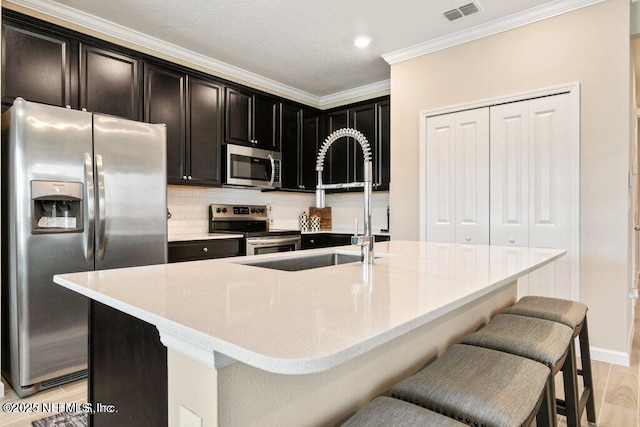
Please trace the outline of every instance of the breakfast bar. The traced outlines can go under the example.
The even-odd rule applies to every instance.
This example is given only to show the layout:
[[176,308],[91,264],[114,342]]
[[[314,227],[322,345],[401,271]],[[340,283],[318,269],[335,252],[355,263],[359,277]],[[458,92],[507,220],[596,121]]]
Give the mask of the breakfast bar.
[[[337,425],[367,403],[441,354],[444,350],[488,321],[492,315],[516,301],[516,280],[566,254],[564,250],[516,247],[392,241],[376,244],[373,266],[353,261],[360,251],[348,246],[280,254],[274,254],[57,275],[53,282],[92,299],[92,303],[126,314],[156,329],[166,352],[168,426],[263,425]],[[319,266],[313,263],[328,255],[342,264]],[[284,271],[294,264],[306,269]],[[90,365],[90,383],[94,366]]]

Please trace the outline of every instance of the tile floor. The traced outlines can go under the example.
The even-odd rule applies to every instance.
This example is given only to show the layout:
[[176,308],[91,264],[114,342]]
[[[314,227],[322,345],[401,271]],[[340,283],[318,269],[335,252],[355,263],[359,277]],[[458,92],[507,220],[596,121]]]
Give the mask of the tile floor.
[[[80,380],[50,389],[20,400],[15,393],[3,378],[2,381],[5,387],[5,396],[0,398],[0,404],[6,402],[45,403],[85,403],[87,400],[87,379]],[[30,427],[32,421],[54,414],[41,412],[33,413],[7,413],[0,411],[0,426],[15,427]]]
[[[639,409],[640,391],[639,383],[640,377],[640,300],[636,306],[635,331],[631,356],[631,366],[627,367],[592,360],[592,367],[594,375],[594,388],[596,399],[597,424],[601,427],[640,427],[640,413]],[[81,380],[38,393],[23,400],[25,402],[38,402],[82,403],[87,401],[87,380]],[[30,427],[32,421],[52,414],[49,413],[8,413],[0,412],[0,426],[19,427]],[[0,399],[0,403],[17,401],[18,397],[5,382],[5,396]],[[562,394],[562,380],[560,376],[556,380],[558,393]],[[559,417],[559,426],[567,426],[564,417]],[[582,426],[589,426],[585,414],[582,419]]]

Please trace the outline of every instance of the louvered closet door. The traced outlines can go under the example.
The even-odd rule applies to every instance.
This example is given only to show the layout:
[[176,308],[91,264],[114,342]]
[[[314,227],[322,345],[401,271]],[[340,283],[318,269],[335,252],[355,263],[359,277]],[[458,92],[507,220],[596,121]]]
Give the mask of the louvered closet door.
[[489,244],[489,108],[482,108],[462,112],[455,114],[456,166],[456,173],[455,190],[456,194],[455,217],[456,223],[455,238],[457,243]]
[[569,95],[565,94],[529,100],[529,246],[547,248],[559,248],[568,250],[568,254],[555,262],[529,275],[529,294],[564,298],[571,298],[571,285],[570,264],[574,255],[570,251],[570,206],[571,192],[570,141],[571,141],[569,107]]
[[427,204],[426,208],[427,222],[427,241],[455,243],[455,165],[456,146],[455,133],[455,113],[427,118],[426,169],[426,194]]

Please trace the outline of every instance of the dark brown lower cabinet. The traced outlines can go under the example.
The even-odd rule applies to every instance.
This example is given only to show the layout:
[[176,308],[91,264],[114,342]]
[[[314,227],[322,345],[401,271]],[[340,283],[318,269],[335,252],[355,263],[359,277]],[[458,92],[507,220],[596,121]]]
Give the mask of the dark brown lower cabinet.
[[117,412],[111,413],[97,413],[90,416],[90,427],[145,427],[162,427],[168,425],[167,351],[160,341],[158,330],[150,324],[98,302],[90,300],[89,376],[89,401],[95,411],[98,403],[114,405]]

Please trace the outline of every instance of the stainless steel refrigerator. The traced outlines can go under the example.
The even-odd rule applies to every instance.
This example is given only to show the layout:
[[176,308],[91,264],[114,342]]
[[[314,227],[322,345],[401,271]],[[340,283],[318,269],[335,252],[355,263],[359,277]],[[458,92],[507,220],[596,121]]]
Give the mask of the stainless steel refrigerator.
[[166,127],[29,102],[18,98],[2,117],[2,372],[19,396],[25,396],[86,375],[88,347],[88,301],[80,295],[53,284],[52,276],[56,274],[165,263],[167,254],[166,159]]

